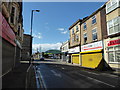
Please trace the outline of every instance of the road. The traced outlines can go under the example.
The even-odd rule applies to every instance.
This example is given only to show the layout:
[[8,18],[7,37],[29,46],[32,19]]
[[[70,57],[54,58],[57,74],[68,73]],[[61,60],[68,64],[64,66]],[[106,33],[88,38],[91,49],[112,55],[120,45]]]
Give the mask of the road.
[[46,61],[41,61],[37,62],[40,63],[36,65],[36,70],[37,86],[39,88],[48,88],[46,89],[53,88],[114,88],[118,86],[119,84],[119,80],[118,75],[114,75],[109,73],[98,71],[95,70],[82,68],[77,66],[62,64],[59,63],[61,62],[57,62],[53,60],[44,60]]

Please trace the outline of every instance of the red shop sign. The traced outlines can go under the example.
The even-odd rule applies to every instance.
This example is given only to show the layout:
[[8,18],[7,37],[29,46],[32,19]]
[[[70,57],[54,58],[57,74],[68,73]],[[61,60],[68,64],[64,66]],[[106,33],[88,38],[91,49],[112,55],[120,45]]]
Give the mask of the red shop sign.
[[120,39],[116,40],[113,40],[108,42],[108,46],[119,45],[120,43]]
[[1,29],[2,32],[2,36],[0,33],[0,36],[9,42],[13,45],[16,46],[15,41],[14,43],[15,37],[15,35],[13,31],[10,27],[3,15],[2,15],[0,11],[0,27],[2,30]]

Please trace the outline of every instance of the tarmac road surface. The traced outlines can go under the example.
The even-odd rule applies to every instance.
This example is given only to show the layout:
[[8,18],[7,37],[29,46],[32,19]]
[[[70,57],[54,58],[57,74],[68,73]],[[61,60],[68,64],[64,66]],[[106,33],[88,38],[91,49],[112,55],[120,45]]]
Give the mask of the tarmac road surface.
[[45,60],[47,61],[38,62],[40,63],[36,66],[36,76],[38,80],[37,79],[38,83],[38,88],[44,88],[48,89],[53,88],[114,88],[118,86],[119,84],[119,79],[117,75],[115,75],[107,73],[97,71],[86,69],[81,68],[76,66],[72,66],[63,64],[58,64],[53,62],[53,61],[54,60],[50,61],[54,63],[49,63],[49,60]]

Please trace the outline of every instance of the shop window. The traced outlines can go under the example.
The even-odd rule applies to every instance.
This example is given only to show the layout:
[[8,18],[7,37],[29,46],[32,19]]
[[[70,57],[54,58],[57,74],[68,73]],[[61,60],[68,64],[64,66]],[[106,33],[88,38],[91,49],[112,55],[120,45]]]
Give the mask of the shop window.
[[96,23],[96,16],[93,16],[92,19],[92,25]]
[[120,17],[117,17],[107,22],[108,34],[111,35],[117,33],[119,33],[120,31],[119,27],[120,29]]
[[98,30],[94,29],[92,31],[92,37],[93,41],[97,40],[97,31]]
[[108,56],[109,62],[120,62],[120,46],[116,46],[114,47],[109,47],[108,50]]
[[87,26],[85,22],[83,27],[85,31],[87,28]]
[[84,44],[86,44],[87,40],[87,33],[85,33],[84,36]]
[[77,25],[76,28],[76,32],[80,31],[79,30]]

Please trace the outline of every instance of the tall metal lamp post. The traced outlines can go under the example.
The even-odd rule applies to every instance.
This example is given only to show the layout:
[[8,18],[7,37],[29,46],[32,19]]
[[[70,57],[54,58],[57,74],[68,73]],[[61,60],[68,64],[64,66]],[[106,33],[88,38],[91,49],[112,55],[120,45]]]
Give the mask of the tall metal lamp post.
[[[32,10],[31,15],[31,31],[30,36],[31,34],[31,42],[30,43],[31,47],[29,48],[31,48],[30,52],[30,56],[32,56],[32,40],[33,36],[32,38],[32,32],[33,20],[33,12],[35,11],[36,12],[40,12],[40,10]],[[31,64],[31,62],[32,58],[29,63]]]

